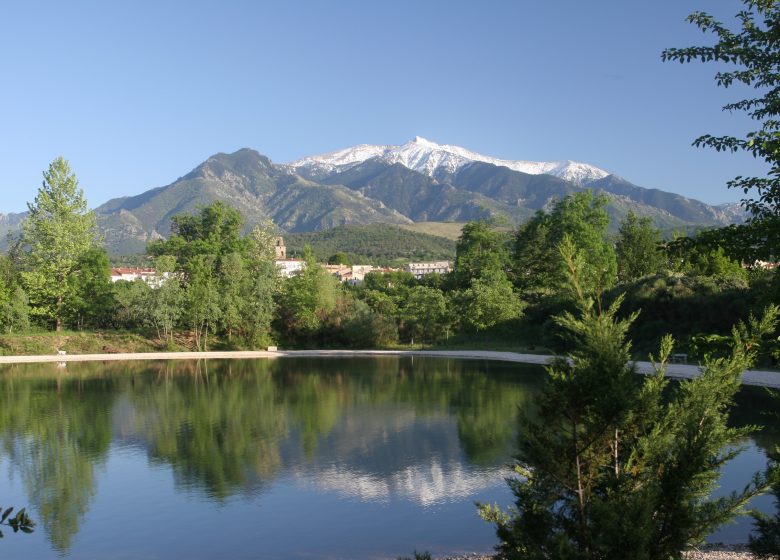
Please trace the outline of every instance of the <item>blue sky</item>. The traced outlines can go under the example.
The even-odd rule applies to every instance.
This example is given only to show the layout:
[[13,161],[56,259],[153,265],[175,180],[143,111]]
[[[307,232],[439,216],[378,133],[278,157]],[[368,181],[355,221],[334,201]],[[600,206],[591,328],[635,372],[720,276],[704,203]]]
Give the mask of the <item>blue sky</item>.
[[537,160],[571,159],[594,164],[642,186],[661,188],[713,203],[740,200],[741,193],[727,190],[724,183],[738,174],[763,174],[764,166],[746,155],[727,155],[689,146],[702,133],[741,133],[752,128],[744,115],[723,113],[720,106],[747,93],[715,87],[712,65],[661,63],[660,54],[665,47],[698,44],[711,40],[683,20],[690,11],[703,8],[728,21],[743,5],[735,0],[657,0],[653,2],[559,0],[555,2],[427,0],[359,1],[139,1],[127,2],[18,0],[0,6],[0,212],[22,211],[40,186],[41,173],[58,154],[70,160],[92,207],[118,196],[131,195],[172,182],[213,154],[251,146],[278,163],[361,143],[402,144],[417,135],[502,158]]

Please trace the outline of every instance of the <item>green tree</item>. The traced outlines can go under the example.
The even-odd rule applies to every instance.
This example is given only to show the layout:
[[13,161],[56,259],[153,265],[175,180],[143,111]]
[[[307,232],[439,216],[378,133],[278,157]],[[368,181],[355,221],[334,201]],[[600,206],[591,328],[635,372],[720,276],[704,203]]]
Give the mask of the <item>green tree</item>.
[[763,319],[734,329],[732,353],[726,358],[705,360],[700,377],[682,383],[667,396],[668,382],[664,375],[665,362],[673,347],[669,336],[662,344],[657,374],[642,378],[635,373],[626,334],[635,315],[623,320],[616,318],[621,298],[604,310],[582,282],[587,256],[569,243],[561,247],[573,292],[577,294],[579,316],[567,313],[556,320],[576,339],[576,350],[565,359],[556,360],[548,369],[547,383],[538,401],[538,410],[523,414],[519,426],[516,477],[508,483],[516,497],[516,510],[506,513],[494,506],[480,506],[481,515],[497,525],[500,558],[575,559],[631,558],[638,560],[681,559],[682,551],[701,542],[709,533],[741,511],[750,498],[766,490],[768,481],[757,475],[752,484],[742,492],[716,499],[709,497],[716,485],[721,466],[739,453],[738,443],[748,430],[728,427],[729,411],[743,371],[753,363],[758,340],[776,326],[778,309],[769,307]]
[[110,279],[111,267],[107,252],[104,248],[93,247],[87,250],[79,259],[75,270],[68,278],[68,291],[64,302],[65,314],[70,324],[80,330],[85,326],[95,328],[105,328],[111,321],[111,316],[115,307],[114,294]]
[[506,273],[510,267],[510,257],[508,247],[508,234],[493,229],[489,223],[482,221],[470,222],[464,225],[456,246],[456,255],[454,269],[455,284],[465,289],[469,286],[472,280],[497,273]]
[[473,280],[469,288],[463,291],[460,296],[461,321],[467,328],[478,331],[484,330],[503,322],[519,318],[523,313],[524,304],[514,290],[512,284],[503,272],[499,271]]
[[341,265],[350,266],[352,265],[351,261],[349,257],[346,253],[342,252],[338,252],[328,258],[328,264],[333,265]]
[[20,332],[29,328],[29,301],[25,292],[20,286],[8,285],[4,279],[0,276],[0,328],[7,333]]
[[151,301],[150,318],[157,331],[159,337],[164,338],[169,344],[173,343],[174,330],[183,312],[183,292],[181,284],[181,276],[177,271],[176,258],[170,255],[164,255],[155,258],[155,269],[154,288],[149,293]]
[[588,290],[604,290],[614,285],[617,272],[617,264],[614,249],[606,238],[609,219],[606,210],[607,199],[604,195],[596,196],[590,191],[582,191],[568,196],[557,203],[549,214],[540,211],[524,226],[518,230],[515,241],[515,263],[518,286],[525,290],[557,291],[566,284],[566,273],[559,256],[559,247],[565,236],[569,236],[577,248],[586,254],[587,262],[583,281],[589,283]]
[[212,255],[195,255],[189,259],[186,270],[186,287],[184,293],[185,312],[184,317],[193,333],[195,345],[198,351],[207,351],[209,334],[213,333],[221,318],[219,286],[215,272],[215,265],[216,257]]
[[[772,491],[775,497],[775,508],[777,513],[773,516],[770,516],[758,511],[752,511],[751,514],[754,518],[755,532],[749,536],[749,548],[752,553],[763,560],[777,560],[780,556],[780,479],[775,481]],[[780,469],[780,450],[776,449],[770,456],[772,463],[774,469]]]
[[246,265],[248,273],[243,287],[242,326],[243,340],[252,347],[266,345],[271,341],[272,322],[276,312],[278,295],[280,291],[280,281],[279,272],[275,262],[275,248],[276,228],[272,222],[268,221],[257,225],[253,229],[250,236],[249,252]]
[[335,308],[338,283],[336,279],[317,263],[310,247],[305,245],[303,257],[305,262],[303,270],[297,275],[284,282],[282,296],[282,303],[280,310],[282,325],[288,335],[294,338],[310,338],[319,330],[325,316]]
[[[776,40],[780,32],[780,4],[773,0],[741,0],[745,8],[736,14],[737,24],[733,30],[705,12],[696,11],[686,19],[704,32],[713,35],[716,40],[715,45],[665,49],[662,54],[662,60],[688,63],[692,61],[713,62],[721,67],[715,75],[716,85],[727,88],[737,84],[756,90],[756,95],[727,104],[723,109],[730,112],[740,111],[745,113],[761,127],[747,133],[743,137],[703,135],[694,141],[694,146],[714,148],[718,151],[746,152],[766,162],[770,168],[767,177],[735,177],[727,186],[748,193],[754,193],[754,197],[743,200],[744,207],[753,214],[752,221],[762,235],[763,259],[776,257],[780,241],[780,75],[776,70],[780,56],[780,43]],[[752,228],[740,228],[734,231],[744,233]]]
[[147,250],[152,256],[171,255],[176,257],[178,262],[184,267],[189,259],[196,255],[223,255],[231,253],[244,253],[248,247],[249,241],[241,235],[243,219],[238,210],[217,200],[210,205],[200,208],[197,214],[181,214],[171,217],[171,236],[166,240],[157,240],[149,244]]
[[638,217],[630,210],[621,224],[615,248],[618,271],[618,277],[621,282],[630,282],[647,275],[658,272],[663,263],[663,254],[660,249],[661,239],[661,232],[652,226],[652,220],[648,217]]
[[115,327],[120,328],[133,329],[148,326],[151,319],[151,308],[153,307],[152,290],[143,280],[138,279],[132,282],[121,280],[112,285],[115,304],[115,309],[112,322]]
[[440,337],[450,323],[446,298],[441,290],[424,286],[418,286],[410,290],[403,309],[402,314],[406,329],[413,342],[415,338],[424,341],[432,341]]
[[64,158],[60,157],[53,161],[43,175],[44,179],[33,203],[28,203],[29,214],[23,223],[21,240],[24,247],[22,281],[31,303],[33,315],[52,322],[58,332],[61,328],[64,314],[63,303],[68,292],[68,277],[77,270],[79,261],[84,254],[97,243],[95,215],[88,209],[82,190],[78,186],[77,178]]

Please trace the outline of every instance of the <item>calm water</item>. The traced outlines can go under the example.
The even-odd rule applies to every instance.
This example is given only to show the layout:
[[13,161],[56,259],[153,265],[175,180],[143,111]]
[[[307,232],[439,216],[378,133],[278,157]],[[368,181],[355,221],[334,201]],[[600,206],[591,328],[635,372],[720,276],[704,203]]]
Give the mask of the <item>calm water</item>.
[[[39,527],[33,535],[7,535],[0,543],[2,558],[325,558],[393,558],[423,549],[437,554],[490,550],[495,540],[492,527],[476,517],[475,500],[509,505],[512,499],[503,480],[512,451],[514,418],[518,408],[530,406],[539,387],[540,368],[491,362],[421,359],[380,358],[303,360],[87,364],[13,366],[0,369],[0,505],[27,505]],[[723,491],[742,486],[766,462],[763,450],[780,441],[776,427],[769,425],[723,475]],[[762,390],[751,390],[742,395],[736,423],[765,423],[762,410],[769,406]],[[750,523],[742,522],[722,530],[712,540],[745,541]],[[758,504],[770,509],[770,497]]]

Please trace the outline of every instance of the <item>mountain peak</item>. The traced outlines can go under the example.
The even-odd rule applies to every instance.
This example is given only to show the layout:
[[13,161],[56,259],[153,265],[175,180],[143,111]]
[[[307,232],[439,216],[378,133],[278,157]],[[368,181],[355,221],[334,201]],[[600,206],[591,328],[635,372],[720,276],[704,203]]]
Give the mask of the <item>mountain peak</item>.
[[483,155],[458,146],[438,144],[420,136],[416,136],[411,140],[401,146],[375,145],[364,144],[325,154],[303,158],[289,164],[294,168],[306,168],[310,170],[321,170],[346,169],[369,159],[378,157],[389,163],[400,163],[411,169],[433,177],[443,173],[454,173],[469,164],[476,162],[482,162],[504,167],[528,174],[549,174],[580,185],[584,185],[607,176],[608,172],[588,164],[568,160],[564,161],[539,162],[519,160],[506,160]]
[[432,142],[420,136],[415,136],[411,141],[406,144],[413,144],[425,147],[432,148],[442,148],[439,144]]

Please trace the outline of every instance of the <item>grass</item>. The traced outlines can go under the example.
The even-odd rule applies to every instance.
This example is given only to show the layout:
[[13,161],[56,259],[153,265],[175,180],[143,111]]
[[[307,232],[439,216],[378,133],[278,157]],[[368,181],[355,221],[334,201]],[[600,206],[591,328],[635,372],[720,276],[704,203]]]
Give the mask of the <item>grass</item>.
[[124,331],[62,331],[58,332],[38,332],[19,334],[8,334],[0,336],[0,355],[42,355],[55,354],[62,349],[70,354],[116,353],[125,352],[134,352],[138,353],[162,351],[166,349],[165,343],[142,333]]
[[442,237],[453,240],[456,240],[460,237],[462,228],[464,224],[463,222],[416,222],[418,223],[400,225],[399,227],[410,231]]

